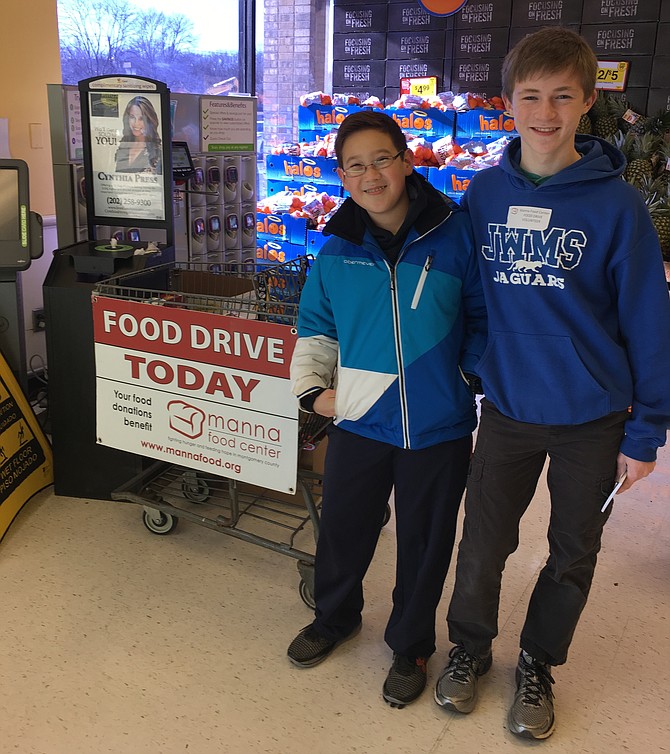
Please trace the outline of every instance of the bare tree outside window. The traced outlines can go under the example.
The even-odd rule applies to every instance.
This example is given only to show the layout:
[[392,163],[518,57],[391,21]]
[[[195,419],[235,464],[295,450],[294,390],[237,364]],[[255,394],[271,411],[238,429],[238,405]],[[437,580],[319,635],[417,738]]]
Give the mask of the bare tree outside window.
[[[129,0],[58,0],[58,11],[62,75],[63,84],[75,84],[82,79],[108,74],[128,74],[144,76],[165,82],[172,91],[202,94],[233,93],[237,91],[240,72],[239,50],[201,50],[193,20],[185,13],[170,13],[154,9],[144,9]],[[229,11],[228,18],[219,20],[230,24]],[[218,19],[209,19],[212,24]]]

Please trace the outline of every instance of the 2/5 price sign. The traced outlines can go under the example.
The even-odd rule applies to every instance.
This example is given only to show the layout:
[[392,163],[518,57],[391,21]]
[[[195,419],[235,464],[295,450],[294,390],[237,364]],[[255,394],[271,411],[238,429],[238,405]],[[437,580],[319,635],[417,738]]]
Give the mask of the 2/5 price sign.
[[629,67],[629,63],[625,61],[598,61],[598,68],[596,82],[596,89],[600,89],[621,92],[625,91]]

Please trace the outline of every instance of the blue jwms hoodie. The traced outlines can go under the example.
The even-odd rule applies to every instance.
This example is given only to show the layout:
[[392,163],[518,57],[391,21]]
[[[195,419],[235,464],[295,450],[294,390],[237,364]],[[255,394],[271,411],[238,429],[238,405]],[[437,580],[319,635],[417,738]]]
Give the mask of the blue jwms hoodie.
[[664,445],[670,417],[670,305],[657,236],[639,192],[620,178],[626,164],[622,154],[608,143],[597,138],[577,136],[576,146],[583,157],[537,187],[519,171],[520,139],[515,139],[509,146],[500,165],[475,175],[463,200],[472,218],[489,318],[489,344],[477,368],[486,396],[505,415],[521,422],[562,425],[579,424],[632,407],[620,451],[640,461],[654,461],[657,448]]

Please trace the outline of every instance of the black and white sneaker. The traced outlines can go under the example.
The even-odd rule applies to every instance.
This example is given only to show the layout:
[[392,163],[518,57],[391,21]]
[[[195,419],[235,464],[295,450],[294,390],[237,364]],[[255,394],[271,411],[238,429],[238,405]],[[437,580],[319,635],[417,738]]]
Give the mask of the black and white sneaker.
[[296,666],[306,668],[315,666],[327,658],[337,646],[358,634],[361,628],[360,623],[352,632],[342,639],[333,639],[326,637],[317,631],[312,623],[301,630],[288,647],[287,654],[290,661]]
[[550,672],[550,666],[539,662],[524,652],[521,652],[516,671],[517,691],[508,715],[508,722],[511,732],[518,736],[531,739],[545,739],[551,735],[555,726],[555,721],[553,700],[554,696],[551,686],[554,682]]
[[462,645],[457,645],[449,652],[450,661],[438,679],[435,690],[435,700],[438,705],[450,710],[466,714],[471,712],[475,706],[478,694],[478,678],[488,672],[492,664],[492,656],[491,652],[484,656],[478,656],[470,655]]
[[390,706],[401,709],[417,699],[426,687],[427,671],[427,659],[422,657],[408,657],[395,652],[392,666],[389,671],[383,687],[383,698]]

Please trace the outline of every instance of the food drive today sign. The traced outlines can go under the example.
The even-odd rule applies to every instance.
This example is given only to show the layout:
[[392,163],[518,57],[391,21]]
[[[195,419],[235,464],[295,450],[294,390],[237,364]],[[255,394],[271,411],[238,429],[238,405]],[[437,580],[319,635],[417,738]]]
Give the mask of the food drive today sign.
[[103,445],[284,492],[295,492],[298,454],[298,404],[290,392],[289,367],[297,336],[294,328],[284,325],[104,297],[92,296],[96,371],[97,441]]

